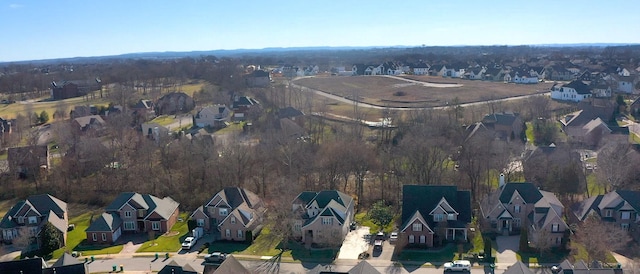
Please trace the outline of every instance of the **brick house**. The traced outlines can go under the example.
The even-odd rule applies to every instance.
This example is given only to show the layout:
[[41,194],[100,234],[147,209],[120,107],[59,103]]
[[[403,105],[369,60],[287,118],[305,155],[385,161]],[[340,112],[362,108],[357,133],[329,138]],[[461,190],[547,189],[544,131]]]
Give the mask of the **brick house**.
[[250,232],[252,237],[257,234],[262,227],[263,220],[266,209],[262,200],[254,193],[245,189],[236,187],[227,187],[217,193],[206,203],[198,208],[191,214],[190,219],[196,221],[196,225],[203,228],[204,230],[216,233],[220,233],[220,239],[236,241],[247,241]]
[[147,194],[142,194],[131,192],[126,192],[121,194],[109,205],[105,208],[105,212],[92,222],[86,230],[87,243],[112,244],[124,233],[147,233],[153,231],[158,235],[169,231],[176,222],[179,214],[179,203],[175,201],[170,197],[160,198]]
[[335,190],[328,190],[319,192],[305,191],[299,194],[292,202],[292,211],[296,217],[293,219],[293,235],[309,246],[313,244],[333,246],[342,244],[343,239],[349,231],[349,224],[354,220],[354,202],[353,198],[346,194]]
[[620,190],[616,190],[603,195],[591,197],[574,206],[572,209],[575,218],[579,221],[584,221],[589,215],[595,215],[605,222],[612,223],[624,230],[638,233],[638,222],[640,222],[640,191]]

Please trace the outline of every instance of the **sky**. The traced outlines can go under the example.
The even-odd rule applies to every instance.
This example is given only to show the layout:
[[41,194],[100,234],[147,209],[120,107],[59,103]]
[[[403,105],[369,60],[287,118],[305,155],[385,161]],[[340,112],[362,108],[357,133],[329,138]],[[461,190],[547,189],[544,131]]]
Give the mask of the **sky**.
[[400,1],[358,0],[270,0],[107,0],[0,0],[0,62],[112,55],[141,52],[190,51],[228,49],[259,49],[268,47],[347,46],[391,46],[506,45],[588,43],[640,43],[640,17],[637,13],[639,0],[539,0],[535,1],[491,0],[404,0]]

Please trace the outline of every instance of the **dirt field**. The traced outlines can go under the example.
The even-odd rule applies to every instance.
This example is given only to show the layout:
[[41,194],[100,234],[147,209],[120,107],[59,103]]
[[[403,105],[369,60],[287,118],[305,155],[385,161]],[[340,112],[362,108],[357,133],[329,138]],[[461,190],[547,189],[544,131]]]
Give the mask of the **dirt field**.
[[457,97],[460,103],[466,103],[546,92],[551,87],[552,83],[541,83],[534,85],[520,85],[497,82],[478,81],[427,76],[388,77],[382,76],[334,77],[315,77],[296,80],[296,84],[319,90],[350,99],[357,97],[359,101],[381,106],[396,107],[425,107],[444,106],[451,102]]

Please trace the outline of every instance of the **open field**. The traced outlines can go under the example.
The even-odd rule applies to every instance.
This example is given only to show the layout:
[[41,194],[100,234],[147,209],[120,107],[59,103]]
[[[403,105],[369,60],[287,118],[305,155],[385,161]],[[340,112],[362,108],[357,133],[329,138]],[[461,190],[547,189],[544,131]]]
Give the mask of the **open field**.
[[477,81],[458,79],[444,79],[440,77],[424,76],[411,76],[411,80],[407,78],[378,76],[344,77],[333,77],[317,77],[305,78],[296,80],[296,84],[350,99],[356,98],[362,102],[380,106],[397,107],[428,107],[445,106],[451,103],[457,97],[459,103],[467,103],[541,93],[546,92],[552,84],[547,82],[534,85],[520,85],[497,82]]
[[109,102],[107,98],[99,98],[99,95],[96,95],[95,99],[86,100],[85,97],[76,97],[58,101],[26,102],[21,101],[10,104],[0,104],[0,117],[7,119],[15,118],[19,114],[26,115],[26,111],[29,107],[34,112],[39,114],[40,112],[45,111],[49,114],[50,119],[53,120],[53,115],[58,106],[63,106],[66,110],[67,115],[75,106],[84,105],[108,105]]

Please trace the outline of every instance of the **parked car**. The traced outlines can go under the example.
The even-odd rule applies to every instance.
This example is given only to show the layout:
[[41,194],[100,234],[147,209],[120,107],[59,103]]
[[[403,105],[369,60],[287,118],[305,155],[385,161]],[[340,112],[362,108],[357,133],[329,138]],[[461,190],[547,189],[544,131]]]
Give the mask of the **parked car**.
[[195,244],[197,240],[193,237],[187,237],[182,244],[182,249],[185,250],[190,250]]
[[379,232],[378,232],[375,238],[377,240],[385,240],[385,234],[381,231]]
[[471,265],[470,261],[466,260],[457,260],[452,262],[448,262],[444,264],[444,271],[465,271],[470,272],[471,266]]
[[357,226],[356,222],[351,222],[350,225],[350,231],[352,231],[356,229],[357,227]]
[[206,255],[204,259],[205,259],[205,262],[212,263],[222,263],[226,258],[226,254],[225,254],[221,252],[214,252],[210,254],[208,254]]
[[391,232],[389,239],[390,242],[393,242],[397,241],[398,237],[398,232]]
[[374,252],[377,251],[382,251],[382,249],[383,241],[381,240],[375,240],[374,243],[374,249],[373,247]]

